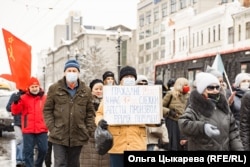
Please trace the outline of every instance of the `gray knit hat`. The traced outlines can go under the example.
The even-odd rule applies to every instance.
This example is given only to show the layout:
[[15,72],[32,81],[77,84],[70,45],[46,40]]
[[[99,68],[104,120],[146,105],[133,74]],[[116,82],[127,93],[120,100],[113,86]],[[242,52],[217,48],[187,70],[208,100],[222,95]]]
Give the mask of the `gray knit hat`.
[[249,73],[240,73],[236,76],[235,81],[235,86],[238,87],[239,87],[241,82],[244,80],[250,80],[250,76]]

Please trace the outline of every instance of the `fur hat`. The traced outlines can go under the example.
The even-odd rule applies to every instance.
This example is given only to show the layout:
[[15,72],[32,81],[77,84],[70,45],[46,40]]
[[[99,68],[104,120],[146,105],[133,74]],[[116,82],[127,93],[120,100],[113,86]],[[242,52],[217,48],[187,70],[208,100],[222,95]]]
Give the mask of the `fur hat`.
[[92,91],[92,87],[93,88],[95,84],[100,83],[104,84],[103,83],[103,81],[99,79],[95,79],[91,81],[89,86],[91,89]]
[[110,71],[107,71],[103,74],[102,79],[103,77],[103,81],[108,77],[113,77],[114,79],[114,73]]
[[235,81],[235,86],[238,87],[239,87],[241,82],[244,80],[250,80],[250,75],[247,73],[240,73],[236,76]]
[[207,66],[206,72],[211,74],[218,78],[221,77],[223,77],[223,74],[219,71],[209,66]]
[[119,80],[121,81],[124,76],[129,75],[133,75],[137,81],[137,74],[135,68],[134,68],[130,66],[126,66],[124,67],[120,70],[120,76]]
[[220,85],[218,78],[211,74],[209,73],[201,72],[197,74],[196,77],[196,86],[197,90],[201,95],[206,88],[208,86],[212,84],[215,84]]
[[146,76],[144,75],[138,75],[137,77],[136,84],[140,83],[142,81],[146,81],[148,84],[148,80]]
[[69,60],[65,63],[64,70],[65,72],[66,70],[66,69],[70,67],[74,67],[78,69],[79,73],[80,71],[80,67],[79,63],[75,60]]
[[33,86],[31,85],[36,85],[40,86],[40,84],[37,78],[33,77],[31,77],[28,83],[28,87]]

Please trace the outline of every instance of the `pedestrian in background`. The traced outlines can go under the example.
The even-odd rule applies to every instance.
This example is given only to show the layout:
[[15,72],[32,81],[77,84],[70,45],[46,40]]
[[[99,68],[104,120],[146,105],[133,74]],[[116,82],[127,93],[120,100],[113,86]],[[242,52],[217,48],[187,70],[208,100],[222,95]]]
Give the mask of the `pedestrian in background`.
[[241,100],[240,118],[240,134],[243,146],[245,151],[250,151],[250,102],[250,91],[247,91],[244,95]]
[[110,71],[106,71],[103,75],[102,77],[103,79],[103,84],[106,85],[117,85],[114,75],[114,73]]
[[193,151],[239,151],[243,150],[242,142],[241,141],[239,131],[236,125],[234,117],[230,111],[227,101],[225,97],[220,91],[220,84],[218,79],[214,75],[207,73],[201,72],[196,75],[196,89],[191,92],[190,97],[189,104],[185,111],[183,115],[181,115],[178,121],[179,126],[181,133],[185,135],[188,139],[188,150]]
[[[103,110],[104,106],[103,101],[102,101],[96,113],[96,123],[104,129],[109,129],[110,132],[113,136],[113,147],[109,150],[110,158],[110,166],[113,167],[124,167],[124,151],[145,151],[146,149],[146,134],[145,125],[108,125],[107,121],[103,119]],[[120,79],[119,77],[120,82],[120,86],[135,86],[135,82],[137,78],[137,74],[135,68],[130,66],[124,66],[120,71]]]
[[[28,89],[26,93],[22,95],[20,94],[16,94],[13,99],[13,102],[11,106],[11,111],[13,115],[21,114],[21,121],[23,137],[23,148],[25,160],[25,167],[42,167],[43,163],[47,150],[47,134],[48,130],[45,124],[43,113],[43,109],[46,98],[43,91],[40,87],[39,81],[35,77],[31,77],[28,83]],[[37,145],[38,157],[34,163],[34,149]]]
[[[25,164],[24,160],[23,145],[23,138],[21,124],[21,114],[16,114],[18,115],[13,115],[14,117],[14,130],[15,134],[16,150],[16,166],[19,167],[23,167]],[[15,96],[20,96],[26,93],[24,91],[20,89],[19,90],[19,91],[15,93],[12,94],[7,104],[6,109],[7,111],[11,112],[11,106],[14,101]]]
[[241,99],[245,93],[245,92],[249,90],[250,82],[250,77],[249,73],[240,73],[236,75],[235,82],[235,90],[234,90],[236,93],[234,97],[233,103],[230,106],[230,108],[236,120],[236,123],[239,128],[240,128],[240,113],[241,103]]
[[187,140],[181,138],[181,135],[179,130],[178,121],[179,118],[184,112],[188,101],[190,88],[188,80],[185,78],[177,78],[172,89],[169,91],[167,93],[163,99],[163,106],[167,109],[165,114],[163,115],[166,115],[166,124],[168,131],[169,142],[169,146],[168,150],[171,151],[178,151],[182,150],[182,146],[186,144]]
[[[97,151],[96,151],[94,138],[92,136],[90,140],[91,141],[86,144],[84,144],[83,148],[81,151],[80,159],[80,163],[82,167],[109,167],[110,165],[110,163],[109,154],[99,155]],[[96,111],[97,111],[100,103],[101,103],[103,96],[103,81],[99,79],[95,79],[91,81],[89,87],[90,87],[93,98],[92,103],[94,104],[95,110]]]
[[49,87],[47,98],[44,109],[44,116],[46,124],[49,129],[49,141],[53,144],[54,162],[54,167],[80,167],[80,162],[79,157],[84,143],[88,142],[89,138],[94,136],[94,131],[96,126],[94,121],[95,117],[95,110],[92,101],[92,97],[90,88],[83,82],[79,80],[80,66],[76,60],[69,60],[65,63],[64,70],[64,77]]

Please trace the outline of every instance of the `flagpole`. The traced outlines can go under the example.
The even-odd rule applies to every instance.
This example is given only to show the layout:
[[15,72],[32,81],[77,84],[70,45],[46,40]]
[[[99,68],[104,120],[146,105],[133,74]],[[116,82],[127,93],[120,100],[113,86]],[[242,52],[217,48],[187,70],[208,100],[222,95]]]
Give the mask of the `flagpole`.
[[228,78],[226,71],[224,69],[224,74],[229,87],[231,94],[233,92],[232,89],[231,85]]

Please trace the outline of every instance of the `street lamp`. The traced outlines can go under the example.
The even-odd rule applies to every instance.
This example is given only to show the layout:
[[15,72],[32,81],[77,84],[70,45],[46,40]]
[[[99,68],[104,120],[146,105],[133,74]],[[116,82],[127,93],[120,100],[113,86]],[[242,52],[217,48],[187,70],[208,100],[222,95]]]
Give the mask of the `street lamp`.
[[43,88],[45,91],[45,66],[43,66]]
[[117,47],[118,59],[118,74],[117,72],[118,76],[118,85],[119,83],[120,76],[121,62],[120,61],[121,57],[120,59],[121,53],[121,45],[122,39],[120,26],[117,30],[118,34],[117,41],[117,45],[116,49]]

